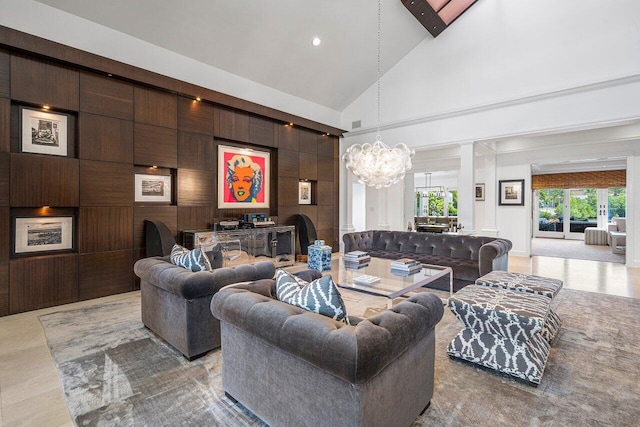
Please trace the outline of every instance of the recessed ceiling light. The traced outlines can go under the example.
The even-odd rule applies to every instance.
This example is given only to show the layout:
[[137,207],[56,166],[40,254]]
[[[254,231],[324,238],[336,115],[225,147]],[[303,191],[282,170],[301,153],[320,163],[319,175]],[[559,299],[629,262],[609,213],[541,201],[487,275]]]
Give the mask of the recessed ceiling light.
[[312,41],[313,46],[319,46],[321,43],[321,39],[319,37],[315,37]]

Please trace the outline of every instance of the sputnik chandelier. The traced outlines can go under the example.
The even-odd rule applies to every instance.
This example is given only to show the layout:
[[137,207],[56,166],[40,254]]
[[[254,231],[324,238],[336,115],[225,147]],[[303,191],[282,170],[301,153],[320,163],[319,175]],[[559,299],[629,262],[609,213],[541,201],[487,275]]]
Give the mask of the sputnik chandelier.
[[374,143],[356,144],[348,148],[343,156],[347,168],[354,173],[360,182],[378,189],[392,185],[402,180],[406,172],[412,168],[411,160],[416,152],[403,143],[398,144],[392,149],[382,142],[380,134],[380,44],[381,2],[378,0],[377,67],[377,135]]

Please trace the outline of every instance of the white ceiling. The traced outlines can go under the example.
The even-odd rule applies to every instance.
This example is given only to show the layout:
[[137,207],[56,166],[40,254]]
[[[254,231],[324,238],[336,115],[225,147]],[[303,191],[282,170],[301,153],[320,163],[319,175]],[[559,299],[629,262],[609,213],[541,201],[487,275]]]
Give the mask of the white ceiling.
[[[377,41],[377,3],[373,0],[279,0],[275,1],[255,0],[118,0],[98,1],[76,0],[36,0],[42,3],[258,83],[341,112],[376,81]],[[422,41],[432,37],[405,8],[399,0],[382,0],[381,69],[383,75]],[[311,41],[316,35],[322,39],[322,45],[313,48]]]

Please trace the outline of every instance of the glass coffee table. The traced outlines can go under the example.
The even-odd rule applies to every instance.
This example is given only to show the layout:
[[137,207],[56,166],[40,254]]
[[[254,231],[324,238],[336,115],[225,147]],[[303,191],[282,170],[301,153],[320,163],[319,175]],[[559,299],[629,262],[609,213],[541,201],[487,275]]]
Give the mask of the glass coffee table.
[[[368,266],[358,269],[354,269],[345,267],[343,259],[341,257],[332,259],[331,272],[337,285],[342,288],[389,298],[386,305],[391,306],[394,299],[420,288],[442,277],[449,275],[449,294],[453,296],[453,272],[450,267],[422,264],[423,269],[416,273],[407,276],[397,275],[391,272],[391,264],[393,260],[372,257]],[[356,283],[357,279],[364,276],[372,276],[380,280],[366,284]]]

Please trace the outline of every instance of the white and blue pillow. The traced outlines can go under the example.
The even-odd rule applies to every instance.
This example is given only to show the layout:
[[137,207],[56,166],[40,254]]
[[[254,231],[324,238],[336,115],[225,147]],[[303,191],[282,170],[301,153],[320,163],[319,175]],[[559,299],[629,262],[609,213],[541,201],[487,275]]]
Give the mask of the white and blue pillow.
[[327,275],[313,281],[309,283],[283,270],[278,270],[276,274],[276,296],[281,301],[310,311],[330,317],[330,318],[350,324],[348,318],[345,305],[338,289],[331,276]]
[[173,264],[195,272],[202,271],[211,271],[212,269],[211,263],[209,259],[201,248],[192,249],[191,251],[175,243],[170,254],[170,260]]

